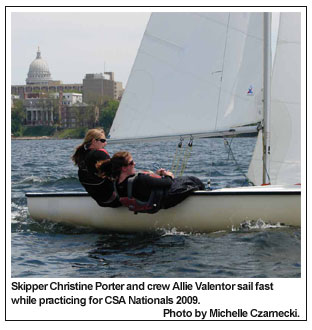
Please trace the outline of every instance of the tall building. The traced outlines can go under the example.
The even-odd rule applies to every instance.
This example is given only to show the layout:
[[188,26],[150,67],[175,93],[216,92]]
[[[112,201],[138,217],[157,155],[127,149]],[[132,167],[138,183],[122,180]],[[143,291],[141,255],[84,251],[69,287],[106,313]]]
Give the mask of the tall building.
[[[83,101],[87,103],[102,103],[108,100],[113,99],[117,100],[121,98],[123,91],[122,83],[114,80],[114,72],[105,72],[104,74],[100,73],[96,74],[87,74],[83,80]],[[105,79],[105,74],[109,75],[109,79]]]

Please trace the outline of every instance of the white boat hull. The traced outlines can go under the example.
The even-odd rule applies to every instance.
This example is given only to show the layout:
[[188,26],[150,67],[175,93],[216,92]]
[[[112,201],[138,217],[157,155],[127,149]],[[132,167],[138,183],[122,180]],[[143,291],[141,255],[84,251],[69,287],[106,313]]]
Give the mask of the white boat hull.
[[275,223],[282,223],[288,225],[301,226],[300,188],[285,189],[285,187],[247,187],[245,188],[235,188],[196,192],[180,204],[175,207],[165,210],[161,210],[155,214],[135,214],[124,207],[114,208],[105,208],[98,206],[96,202],[85,193],[26,193],[30,216],[36,220],[47,220],[72,224],[72,225],[93,227],[101,230],[123,232],[136,232],[153,231],[161,228],[170,229],[174,228],[179,231],[190,232],[211,232],[221,230],[230,230],[245,221],[256,220],[260,219],[266,222]]

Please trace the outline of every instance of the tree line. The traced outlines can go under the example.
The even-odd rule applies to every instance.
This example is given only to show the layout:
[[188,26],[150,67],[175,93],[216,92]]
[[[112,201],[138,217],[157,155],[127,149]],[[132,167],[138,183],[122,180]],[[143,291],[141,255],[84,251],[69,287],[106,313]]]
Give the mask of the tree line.
[[[82,113],[78,107],[74,105],[73,108],[76,118],[76,120],[82,127],[89,128],[96,126],[102,127],[108,135],[110,129],[117,111],[120,102],[117,100],[107,100],[97,104],[95,103],[86,107]],[[26,109],[24,104],[22,100],[14,100],[14,104],[11,110],[11,133],[15,136],[22,136],[25,131],[26,127]],[[59,122],[60,120],[58,112],[58,100],[54,100],[50,100],[54,103],[50,105],[53,109],[54,122],[59,123],[54,125],[56,128],[61,129]],[[93,110],[96,105],[99,109],[99,121],[95,122],[94,112]],[[43,98],[41,102],[46,102]],[[44,103],[43,108],[47,105]],[[50,128],[47,132],[51,132]]]

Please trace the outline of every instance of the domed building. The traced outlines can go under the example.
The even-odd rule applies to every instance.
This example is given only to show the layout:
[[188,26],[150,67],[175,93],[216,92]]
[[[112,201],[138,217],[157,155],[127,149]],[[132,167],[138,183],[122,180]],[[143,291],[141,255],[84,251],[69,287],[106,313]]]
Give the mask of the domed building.
[[37,56],[35,60],[33,60],[29,67],[28,76],[27,74],[26,84],[29,85],[45,85],[49,84],[50,81],[52,81],[51,73],[50,73],[48,65],[46,61],[42,59],[41,54],[39,47],[38,46]]
[[74,90],[81,93],[82,91],[82,83],[64,84],[59,80],[53,80],[47,63],[41,56],[41,52],[38,46],[37,57],[30,63],[25,85],[11,85],[11,94],[15,95],[19,95],[23,99],[27,97],[27,94],[36,93],[57,93],[61,91]]
[[[114,81],[114,72],[106,72],[103,74],[87,74],[82,83],[63,84],[61,80],[53,80],[47,62],[41,57],[41,53],[38,46],[37,57],[30,63],[25,85],[11,85],[11,93],[13,98],[18,98],[22,100],[25,108],[26,115],[25,124],[33,126],[42,126],[53,125],[57,121],[60,126],[72,128],[77,127],[93,127],[97,124],[99,116],[99,110],[98,106],[92,107],[91,113],[88,103],[93,100],[120,99],[121,95],[123,91],[121,82]],[[108,79],[103,75],[110,75]]]

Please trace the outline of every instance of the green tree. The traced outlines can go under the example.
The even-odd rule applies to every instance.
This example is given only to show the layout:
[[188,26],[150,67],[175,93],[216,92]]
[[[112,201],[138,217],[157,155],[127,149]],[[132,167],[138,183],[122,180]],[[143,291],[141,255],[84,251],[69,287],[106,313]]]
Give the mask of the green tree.
[[79,127],[83,126],[83,123],[85,115],[82,110],[84,109],[76,104],[75,104],[71,106],[70,110],[72,113],[73,117],[75,120],[75,124]]
[[23,126],[25,119],[25,110],[23,104],[24,103],[20,100],[16,100],[18,101],[15,101],[13,106],[11,110],[11,133],[15,136],[21,136],[22,134]]
[[75,118],[75,120],[77,127],[86,127],[90,128],[94,127],[95,123],[95,106],[92,105],[82,106],[78,104],[74,104],[71,108],[70,110],[72,114],[73,118]]
[[105,102],[103,106],[100,107],[100,111],[99,122],[100,126],[104,128],[106,134],[108,135],[118,108],[119,104],[119,100],[110,100],[106,102]]

